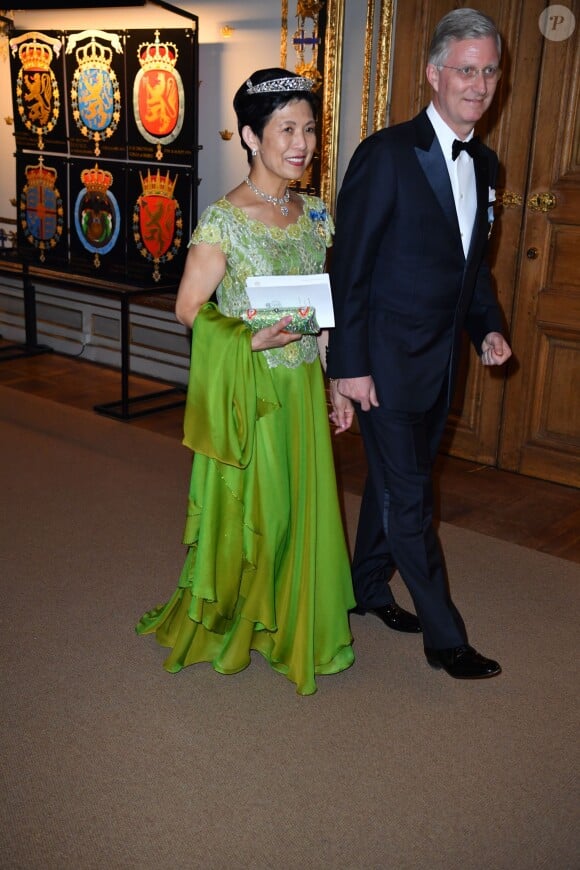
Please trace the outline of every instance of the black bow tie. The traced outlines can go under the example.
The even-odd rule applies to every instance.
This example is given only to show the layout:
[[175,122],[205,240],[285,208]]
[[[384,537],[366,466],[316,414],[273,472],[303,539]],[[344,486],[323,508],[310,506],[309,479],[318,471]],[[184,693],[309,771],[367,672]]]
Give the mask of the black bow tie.
[[478,147],[480,140],[477,135],[470,140],[465,142],[457,139],[454,140],[452,144],[452,160],[455,161],[462,150],[464,150],[473,158],[478,151]]

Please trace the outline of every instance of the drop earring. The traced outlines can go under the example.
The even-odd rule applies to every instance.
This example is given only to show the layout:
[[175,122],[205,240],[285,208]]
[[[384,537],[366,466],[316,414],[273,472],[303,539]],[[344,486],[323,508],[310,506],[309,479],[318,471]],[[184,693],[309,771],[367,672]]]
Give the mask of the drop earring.
[[252,157],[254,157],[258,154],[257,149],[252,149],[251,154]]

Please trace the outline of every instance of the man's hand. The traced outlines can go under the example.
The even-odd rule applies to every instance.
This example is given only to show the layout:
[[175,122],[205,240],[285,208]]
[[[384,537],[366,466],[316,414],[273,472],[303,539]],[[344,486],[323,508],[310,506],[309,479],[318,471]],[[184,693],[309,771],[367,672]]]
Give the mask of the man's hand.
[[491,332],[487,334],[482,343],[481,361],[483,365],[491,366],[504,364],[512,355],[511,349],[507,342],[501,334],[497,332]]
[[374,382],[370,375],[356,378],[341,378],[336,381],[336,385],[339,393],[353,402],[360,404],[362,410],[366,411],[370,410],[371,406],[378,407],[379,403],[377,397]]

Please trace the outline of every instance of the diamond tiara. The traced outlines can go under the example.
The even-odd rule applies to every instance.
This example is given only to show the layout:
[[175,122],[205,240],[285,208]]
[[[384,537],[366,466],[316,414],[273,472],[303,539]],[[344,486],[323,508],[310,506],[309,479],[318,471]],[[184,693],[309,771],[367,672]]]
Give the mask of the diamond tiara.
[[251,79],[246,80],[247,90],[247,94],[254,94],[280,92],[299,91],[310,91],[315,83],[311,80],[298,76],[274,79],[253,85]]

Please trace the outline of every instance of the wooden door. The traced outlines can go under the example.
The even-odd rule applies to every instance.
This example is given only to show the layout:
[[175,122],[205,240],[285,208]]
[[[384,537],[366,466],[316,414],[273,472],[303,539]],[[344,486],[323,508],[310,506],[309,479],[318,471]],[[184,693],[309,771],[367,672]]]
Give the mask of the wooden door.
[[[501,167],[498,182],[498,203],[489,254],[499,301],[516,358],[505,368],[484,369],[466,339],[464,360],[442,448],[456,456],[554,480],[570,482],[570,470],[578,460],[578,397],[572,412],[573,397],[566,394],[564,382],[578,394],[578,358],[569,341],[578,312],[578,267],[572,261],[579,238],[570,233],[570,218],[578,202],[572,202],[572,191],[580,180],[575,168],[580,160],[580,121],[568,117],[568,109],[577,99],[578,56],[575,50],[580,19],[575,9],[577,29],[565,43],[545,39],[539,27],[539,16],[548,4],[542,0],[479,0],[476,7],[495,19],[503,38],[502,77],[492,106],[476,131],[499,155]],[[397,123],[417,113],[431,98],[424,74],[430,37],[439,18],[458,5],[445,0],[406,2],[397,5],[389,124]],[[547,285],[549,268],[555,270],[555,286],[550,286],[551,318],[561,306],[562,310],[554,323],[559,343],[539,341],[537,319],[547,315],[546,306],[535,307],[539,276],[545,274]],[[551,191],[550,183],[559,186],[558,207],[550,213],[530,212],[526,205],[530,192]],[[567,227],[548,238],[550,222],[560,218]],[[552,460],[540,463],[536,457],[539,438]],[[553,382],[560,369],[566,372],[566,379],[556,391]],[[529,261],[525,252],[537,246],[537,259]],[[538,406],[539,388],[544,398]],[[533,412],[527,408],[533,396]]]
[[529,179],[524,198],[524,210],[512,323],[512,340],[518,363],[507,380],[498,463],[501,467],[549,480],[580,486],[580,80],[580,49],[578,8],[575,2],[577,27],[569,39],[544,39],[530,160]]

